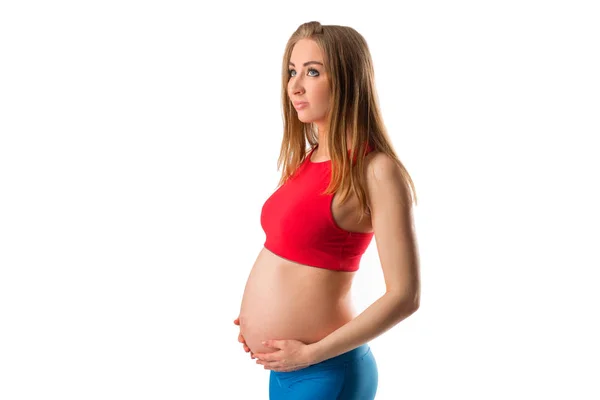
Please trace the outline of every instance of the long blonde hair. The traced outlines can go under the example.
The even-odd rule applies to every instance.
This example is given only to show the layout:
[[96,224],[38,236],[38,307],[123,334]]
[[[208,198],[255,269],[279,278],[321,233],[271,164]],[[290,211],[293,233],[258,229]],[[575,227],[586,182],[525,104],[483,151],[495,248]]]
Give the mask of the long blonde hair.
[[[318,144],[318,134],[313,124],[300,122],[288,94],[289,63],[294,45],[301,39],[313,39],[324,53],[324,62],[329,81],[331,102],[328,123],[329,130],[327,136],[332,169],[331,181],[324,194],[330,194],[342,191],[341,202],[345,202],[352,190],[360,200],[361,216],[369,213],[365,178],[363,174],[365,153],[368,146],[391,157],[399,165],[410,199],[405,200],[417,203],[415,186],[408,172],[396,154],[389,139],[381,114],[375,85],[373,64],[368,46],[363,36],[351,27],[332,25],[322,25],[318,22],[312,21],[300,25],[287,42],[284,53],[282,67],[282,103],[284,126],[283,138],[277,165],[278,169],[283,168],[279,185],[283,185],[295,172],[307,155],[309,150]],[[354,165],[349,161],[347,132],[351,137],[350,155],[356,160]]]

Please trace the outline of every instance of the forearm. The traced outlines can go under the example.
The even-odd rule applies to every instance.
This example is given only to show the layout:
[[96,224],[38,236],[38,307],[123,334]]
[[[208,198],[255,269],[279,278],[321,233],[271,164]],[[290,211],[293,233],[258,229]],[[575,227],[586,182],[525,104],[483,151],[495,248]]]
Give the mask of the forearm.
[[314,364],[336,356],[351,350],[377,337],[391,328],[416,311],[417,307],[412,301],[408,301],[406,297],[394,292],[387,292],[356,317],[321,340],[310,345],[313,352]]

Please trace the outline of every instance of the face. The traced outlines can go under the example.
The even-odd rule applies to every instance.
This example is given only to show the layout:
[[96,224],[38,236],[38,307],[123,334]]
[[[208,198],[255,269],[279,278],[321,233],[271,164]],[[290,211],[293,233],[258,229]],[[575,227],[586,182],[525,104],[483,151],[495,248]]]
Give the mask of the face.
[[[291,55],[289,67],[288,94],[298,115],[299,120],[305,123],[316,123],[320,132],[324,127],[329,109],[329,101],[330,99],[328,78],[324,66],[324,58],[322,52],[314,40],[309,39],[302,39],[294,45]],[[305,104],[295,104],[299,102],[304,102]]]

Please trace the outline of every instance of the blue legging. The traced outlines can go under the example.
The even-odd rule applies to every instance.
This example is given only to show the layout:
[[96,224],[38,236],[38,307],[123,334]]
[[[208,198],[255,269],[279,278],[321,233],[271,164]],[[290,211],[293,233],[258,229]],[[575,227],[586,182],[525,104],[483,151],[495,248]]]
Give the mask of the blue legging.
[[295,371],[287,372],[271,371],[269,382],[269,400],[373,400],[377,391],[378,379],[378,371],[376,362],[369,345],[365,343],[357,348],[340,355]]

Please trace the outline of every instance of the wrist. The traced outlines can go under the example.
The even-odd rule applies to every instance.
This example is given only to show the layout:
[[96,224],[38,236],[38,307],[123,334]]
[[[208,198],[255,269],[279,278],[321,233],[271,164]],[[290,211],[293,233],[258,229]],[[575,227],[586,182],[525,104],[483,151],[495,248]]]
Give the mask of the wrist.
[[317,342],[315,342],[308,345],[309,353],[309,360],[311,364],[316,364],[324,360],[323,356],[324,356],[323,348],[321,340]]

